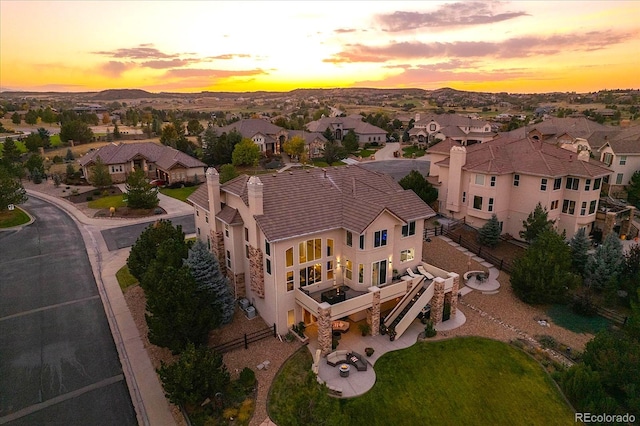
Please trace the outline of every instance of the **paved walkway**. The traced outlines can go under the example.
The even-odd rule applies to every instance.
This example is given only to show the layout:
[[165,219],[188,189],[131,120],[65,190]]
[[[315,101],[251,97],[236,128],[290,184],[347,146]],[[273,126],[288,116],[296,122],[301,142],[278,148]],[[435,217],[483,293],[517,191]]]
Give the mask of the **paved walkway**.
[[[150,218],[129,219],[89,218],[71,203],[60,198],[28,188],[27,195],[53,203],[63,209],[76,221],[81,232],[98,286],[99,291],[123,368],[133,403],[141,425],[176,425],[156,372],[152,365],[115,276],[116,272],[125,264],[129,252],[129,248],[109,252],[100,232],[105,229],[146,222]],[[192,208],[181,201],[159,194],[160,206],[168,213],[161,218],[169,218],[183,215],[187,212],[192,213]]]
[[[475,274],[470,274],[469,279],[463,279],[465,286],[471,289],[480,291],[484,294],[492,294],[496,293],[500,287],[500,283],[498,282],[498,278],[500,271],[492,264],[488,262],[483,258],[475,255],[467,249],[463,247],[449,238],[441,235],[440,238],[461,252],[469,256],[471,259],[476,261],[488,269],[489,275],[485,281],[481,281],[476,278]],[[463,295],[470,292],[466,290],[464,291],[460,290]]]

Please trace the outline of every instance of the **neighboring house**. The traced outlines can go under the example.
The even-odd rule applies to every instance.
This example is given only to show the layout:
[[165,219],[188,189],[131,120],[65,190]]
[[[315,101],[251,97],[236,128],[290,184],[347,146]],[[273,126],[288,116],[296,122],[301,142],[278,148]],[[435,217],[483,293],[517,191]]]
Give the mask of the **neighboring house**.
[[611,194],[621,191],[625,185],[628,185],[632,176],[636,171],[640,171],[640,126],[633,126],[607,135],[602,146],[598,150],[598,155],[599,159],[613,170],[612,176],[609,182]]
[[366,122],[362,120],[362,116],[358,115],[353,115],[346,117],[323,117],[318,120],[310,122],[306,126],[310,132],[324,133],[329,128],[334,135],[335,140],[342,141],[349,131],[353,130],[360,145],[367,143],[379,143],[381,144],[386,142],[387,134],[385,130]]
[[203,162],[171,147],[165,146],[150,142],[124,144],[112,143],[90,152],[79,159],[84,177],[90,176],[90,170],[99,157],[107,167],[115,184],[125,182],[128,175],[134,169],[144,169],[150,179],[162,179],[169,183],[203,180],[206,166]]
[[306,149],[309,159],[314,159],[323,157],[323,150],[325,145],[328,141],[321,133],[315,132],[311,132],[300,130],[288,130],[288,139],[292,139],[294,137],[300,137],[305,141]]
[[240,133],[243,138],[250,139],[259,146],[262,153],[266,154],[270,153],[275,154],[279,154],[282,150],[282,145],[287,139],[287,130],[281,127],[275,125],[264,119],[244,119],[225,126],[215,128],[217,134],[229,133],[234,130]]
[[[203,185],[188,198],[194,206],[197,237],[207,244],[220,261],[221,269],[230,279],[236,298],[246,298],[268,324],[275,324],[278,333],[286,334],[289,327],[302,321],[306,324],[317,324],[319,345],[325,355],[331,350],[331,321],[347,317],[355,321],[366,319],[374,335],[378,334],[382,313],[392,308],[421,282],[421,278],[398,277],[408,269],[422,265],[435,276],[432,306],[436,323],[440,320],[444,303],[449,303],[455,313],[459,276],[422,262],[424,220],[435,215],[434,211],[412,191],[404,190],[389,176],[356,166],[344,166],[324,169],[316,168],[250,177],[243,175],[220,185],[218,173],[212,168],[207,171],[207,185]],[[406,314],[409,323],[416,317]]]
[[438,144],[426,151],[441,156],[447,147],[450,152],[446,158],[438,162],[439,212],[457,219],[465,218],[467,223],[475,227],[482,227],[492,215],[496,213],[503,232],[518,238],[523,224],[538,202],[547,209],[549,219],[555,220],[558,231],[566,231],[567,238],[571,238],[579,228],[586,228],[587,234],[592,231],[603,181],[612,171],[597,160],[590,159],[587,151],[576,154],[538,140],[525,138],[513,141],[500,139],[467,147],[454,145],[450,142],[443,142],[443,150]]
[[409,130],[409,142],[421,145],[425,145],[438,139],[443,140],[449,138],[457,142],[461,145],[471,145],[475,143],[482,143],[493,139],[495,135],[491,128],[491,123],[485,120],[481,120],[467,117],[455,114],[430,114],[423,118],[417,113],[413,128]]

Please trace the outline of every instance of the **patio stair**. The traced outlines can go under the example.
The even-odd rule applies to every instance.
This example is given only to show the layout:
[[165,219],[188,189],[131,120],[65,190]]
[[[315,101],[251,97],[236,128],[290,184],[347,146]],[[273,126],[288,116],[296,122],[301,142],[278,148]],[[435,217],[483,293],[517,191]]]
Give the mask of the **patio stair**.
[[434,294],[434,284],[432,280],[423,280],[418,284],[405,296],[385,319],[384,324],[388,329],[393,328],[396,333],[396,338],[399,338],[411,324],[421,311],[424,306],[430,302]]
[[424,286],[424,276],[400,301],[389,314],[385,317],[384,322],[385,327],[389,328],[395,320],[402,312],[402,311],[406,306],[416,295]]

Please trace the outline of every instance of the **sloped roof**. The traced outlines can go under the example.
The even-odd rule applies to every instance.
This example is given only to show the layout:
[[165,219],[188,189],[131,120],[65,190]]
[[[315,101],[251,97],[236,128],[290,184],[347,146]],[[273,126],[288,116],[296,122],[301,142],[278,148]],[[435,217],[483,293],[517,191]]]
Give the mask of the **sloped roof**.
[[245,138],[251,138],[258,133],[261,133],[266,136],[273,136],[284,129],[265,120],[261,119],[244,119],[225,126],[215,128],[217,134],[228,133],[235,130],[241,134]]
[[609,134],[604,143],[600,149],[607,145],[611,147],[615,154],[620,155],[628,154],[635,155],[640,154],[640,126],[633,126],[614,133],[615,134]]
[[289,130],[289,138],[300,137],[306,142],[304,143],[308,145],[318,139],[323,143],[328,142],[326,138],[321,133],[317,132],[312,132],[300,130]]
[[[491,174],[503,174],[518,173],[543,176],[556,177],[569,175],[574,176],[595,177],[604,176],[613,172],[602,163],[591,158],[589,162],[578,160],[576,153],[563,149],[542,141],[525,138],[512,141],[502,138],[480,144],[476,144],[466,147],[466,162],[462,170]],[[436,164],[444,166],[449,166],[449,157]],[[433,150],[433,152],[440,152],[440,150]]]
[[99,157],[105,165],[121,164],[130,161],[137,156],[141,156],[165,170],[169,169],[178,164],[188,168],[199,167],[205,167],[206,164],[197,159],[171,147],[160,145],[150,142],[140,142],[142,143],[120,144],[113,143],[102,147],[97,150],[88,153],[78,161],[82,166],[88,165],[96,161]]
[[437,123],[442,127],[454,126],[455,127],[482,127],[490,123],[486,120],[475,119],[456,114],[427,114],[414,123],[414,126],[424,126],[433,121]]
[[616,131],[616,128],[598,123],[585,117],[568,117],[562,118],[554,117],[550,117],[540,123],[530,124],[519,128],[509,132],[501,133],[500,136],[505,136],[513,140],[526,137],[529,133],[535,130],[541,133],[547,142],[555,142],[556,138],[566,133],[574,138],[582,138],[588,140],[592,147],[591,136],[595,134],[600,138],[603,132],[611,132]]
[[[352,129],[357,134],[387,134],[385,130],[366,122],[362,121],[361,116],[351,116],[347,117],[323,117],[317,120],[311,122],[306,125],[307,129],[311,132],[317,132],[322,133],[333,124],[342,124],[342,128],[347,131]],[[359,119],[355,117],[361,117]]]
[[[388,175],[371,171],[358,166],[342,166],[324,169],[316,168],[259,176],[263,190],[263,215],[257,216],[256,221],[270,242],[331,229],[343,228],[358,234],[363,232],[376,217],[387,212],[406,222],[432,217],[436,213],[412,191],[403,189]],[[221,190],[241,198],[248,206],[247,182],[250,176],[242,175],[220,186]],[[208,205],[205,184],[188,198],[205,209]],[[231,212],[223,212],[217,216],[224,221],[230,220]]]

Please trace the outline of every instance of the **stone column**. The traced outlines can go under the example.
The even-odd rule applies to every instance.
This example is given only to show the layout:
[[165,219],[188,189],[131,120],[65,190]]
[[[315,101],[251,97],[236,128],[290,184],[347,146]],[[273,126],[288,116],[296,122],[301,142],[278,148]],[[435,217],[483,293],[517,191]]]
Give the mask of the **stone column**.
[[434,280],[434,295],[432,299],[431,306],[431,320],[433,321],[434,325],[442,322],[442,318],[444,303],[444,280],[437,276]]
[[451,305],[451,318],[455,318],[457,311],[457,307],[459,287],[460,278],[459,274],[455,273],[450,273],[447,275],[453,279],[453,286],[451,292],[451,297],[450,301]]
[[227,275],[226,256],[223,233],[222,231],[218,232],[211,230],[210,234],[211,242],[211,251],[216,257],[219,263],[220,270],[223,275]]
[[262,250],[249,245],[249,253],[250,275],[250,286],[252,293],[261,298],[265,298],[264,280],[263,257]]
[[370,287],[369,291],[373,293],[373,298],[372,307],[366,310],[367,318],[367,323],[371,329],[371,335],[375,336],[379,334],[380,324],[380,311],[381,307],[380,298],[380,289],[377,287]]
[[331,315],[331,304],[324,302],[318,305],[317,328],[318,326],[318,346],[321,351],[321,355],[325,356],[332,352],[332,338]]
[[634,216],[635,208],[634,206],[626,206],[629,210],[629,217],[622,222],[620,231],[620,235],[625,235],[628,240],[631,236],[629,235],[631,231],[631,224],[633,220]]
[[613,232],[613,228],[615,224],[616,217],[616,213],[612,212],[607,212],[605,218],[603,230],[602,235],[603,241],[609,233]]

